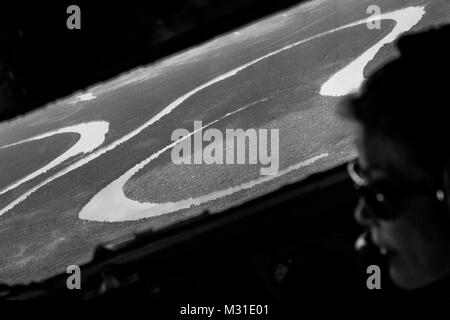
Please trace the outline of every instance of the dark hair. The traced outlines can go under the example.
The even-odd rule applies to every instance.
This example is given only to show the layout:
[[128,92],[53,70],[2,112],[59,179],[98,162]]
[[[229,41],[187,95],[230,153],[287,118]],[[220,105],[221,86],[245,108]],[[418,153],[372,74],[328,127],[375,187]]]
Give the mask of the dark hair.
[[366,132],[374,132],[399,143],[410,153],[417,165],[428,169],[442,165],[447,161],[450,152],[450,90],[450,25],[439,29],[432,29],[425,32],[404,36],[396,44],[400,52],[400,56],[382,67],[373,74],[369,78],[364,84],[360,93],[348,97],[344,102],[344,114],[360,123]]

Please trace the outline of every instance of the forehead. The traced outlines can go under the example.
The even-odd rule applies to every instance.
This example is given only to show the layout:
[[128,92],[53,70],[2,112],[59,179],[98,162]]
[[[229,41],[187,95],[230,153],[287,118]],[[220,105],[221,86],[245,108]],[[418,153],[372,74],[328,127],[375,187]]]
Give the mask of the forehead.
[[413,164],[410,156],[405,147],[392,139],[378,133],[360,129],[356,143],[359,155],[359,161],[362,168],[369,170],[373,178],[383,177],[398,178],[406,181],[417,182],[427,179],[426,173]]

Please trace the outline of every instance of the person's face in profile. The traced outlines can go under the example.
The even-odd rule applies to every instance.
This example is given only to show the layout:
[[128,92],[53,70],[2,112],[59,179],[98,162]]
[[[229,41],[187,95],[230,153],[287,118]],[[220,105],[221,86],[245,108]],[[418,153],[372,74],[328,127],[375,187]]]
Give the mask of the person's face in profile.
[[[355,211],[355,219],[370,231],[372,240],[386,258],[389,269],[389,273],[394,283],[403,288],[414,289],[427,285],[441,278],[450,272],[450,213],[442,208],[442,204],[437,201],[435,192],[409,192],[409,188],[425,188],[433,184],[430,175],[413,164],[407,153],[398,143],[382,137],[378,134],[369,134],[364,131],[357,143],[359,154],[358,164],[365,180],[369,181],[369,186],[380,192],[372,193],[384,201],[389,212],[376,212],[382,210],[366,197],[362,196]],[[385,215],[393,218],[386,219]]]

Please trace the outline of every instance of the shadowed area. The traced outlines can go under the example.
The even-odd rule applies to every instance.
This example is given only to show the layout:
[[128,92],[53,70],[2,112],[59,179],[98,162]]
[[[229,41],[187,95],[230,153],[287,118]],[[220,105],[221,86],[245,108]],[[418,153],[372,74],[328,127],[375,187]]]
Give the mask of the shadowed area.
[[[354,129],[334,114],[340,98],[320,95],[320,88],[329,78],[391,32],[395,24],[393,20],[383,20],[381,30],[368,30],[364,24],[327,34],[283,51],[278,50],[293,44],[367,17],[366,8],[375,1],[339,0],[339,11],[335,1],[328,0],[293,8],[151,65],[129,71],[125,74],[53,103],[38,111],[0,126],[2,144],[11,143],[45,132],[92,121],[105,121],[110,127],[100,147],[82,158],[69,159],[69,166],[89,158],[75,169],[50,181],[0,217],[0,262],[2,266],[1,281],[24,282],[42,278],[65,270],[66,266],[87,261],[98,244],[129,233],[151,228],[160,229],[179,221],[196,216],[206,209],[216,212],[272,191],[290,182],[302,179],[311,174],[340,164],[355,156],[352,144]],[[150,210],[134,217],[141,220],[120,222],[105,222],[82,220],[79,215],[95,196],[129,171],[131,180],[124,179],[120,192],[137,203],[175,201],[196,197],[244,184],[260,178],[258,166],[233,166],[219,167],[214,165],[176,166],[170,160],[171,133],[178,128],[192,130],[193,120],[202,120],[204,124],[218,120],[212,126],[222,131],[228,128],[276,128],[280,130],[280,170],[283,175],[213,199],[167,212],[159,216],[152,216]],[[20,157],[30,160],[19,170],[22,174],[35,170],[66,150],[72,141],[73,135],[59,135],[30,143],[33,151],[42,149],[35,158],[24,145],[0,151],[3,171],[3,159],[9,163]],[[417,1],[407,5],[425,6],[425,15],[410,31],[414,32],[435,24],[449,21],[450,4],[442,0]],[[385,45],[363,70],[365,76],[395,55],[392,45]],[[0,196],[0,208],[4,208],[34,184]],[[401,1],[376,1],[385,12],[406,7]],[[18,178],[18,168],[13,173],[0,173],[2,187]],[[268,57],[226,77],[219,77],[264,56]],[[159,155],[133,171],[134,167],[161,151]],[[173,104],[181,97],[186,97],[178,104]],[[165,112],[171,104],[176,106]],[[248,105],[245,109],[229,114]]]

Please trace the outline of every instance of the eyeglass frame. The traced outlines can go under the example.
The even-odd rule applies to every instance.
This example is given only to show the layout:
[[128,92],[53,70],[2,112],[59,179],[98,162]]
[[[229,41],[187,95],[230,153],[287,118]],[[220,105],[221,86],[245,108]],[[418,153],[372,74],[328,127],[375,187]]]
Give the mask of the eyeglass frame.
[[[394,219],[397,215],[394,211],[395,202],[389,203],[389,197],[381,192],[375,190],[374,183],[369,181],[369,179],[364,177],[355,169],[358,165],[358,159],[350,161],[347,165],[347,171],[353,183],[355,188],[366,204],[377,218],[384,220]],[[403,190],[395,196],[403,199],[397,199],[396,201],[411,197],[422,196],[432,196],[440,203],[444,203],[447,197],[445,190],[448,190],[448,166],[445,166],[443,171],[442,184],[443,187],[437,188],[416,188],[418,189],[411,188],[408,190]],[[367,171],[369,170],[364,170],[360,169],[360,171]]]

